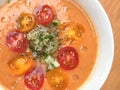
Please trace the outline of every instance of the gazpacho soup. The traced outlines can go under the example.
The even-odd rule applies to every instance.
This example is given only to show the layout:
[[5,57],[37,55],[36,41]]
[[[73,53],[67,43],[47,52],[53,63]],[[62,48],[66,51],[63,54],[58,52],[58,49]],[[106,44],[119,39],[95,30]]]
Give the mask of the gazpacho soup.
[[7,2],[0,7],[0,64],[0,85],[6,90],[63,90],[77,90],[87,79],[91,72],[96,60],[98,44],[95,29],[89,17],[83,9],[77,4],[72,0],[13,0],[8,2]]

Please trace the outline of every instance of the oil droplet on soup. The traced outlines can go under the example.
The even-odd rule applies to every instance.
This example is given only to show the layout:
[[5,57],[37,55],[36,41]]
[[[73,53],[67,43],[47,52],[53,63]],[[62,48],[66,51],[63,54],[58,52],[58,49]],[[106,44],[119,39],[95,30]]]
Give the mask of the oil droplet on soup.
[[26,0],[25,3],[26,6],[30,6],[31,2],[30,0]]
[[1,20],[2,23],[7,23],[8,20],[7,17],[2,17]]
[[80,52],[82,53],[86,53],[88,49],[89,48],[85,45],[81,45],[80,48]]
[[[19,83],[22,79],[20,76],[18,79],[13,82],[12,82],[11,86],[11,90],[16,90],[17,87],[19,87]],[[20,88],[21,88],[21,87],[20,86]]]
[[72,79],[76,81],[77,80],[79,80],[79,76],[77,74],[73,74],[75,75],[72,75]]

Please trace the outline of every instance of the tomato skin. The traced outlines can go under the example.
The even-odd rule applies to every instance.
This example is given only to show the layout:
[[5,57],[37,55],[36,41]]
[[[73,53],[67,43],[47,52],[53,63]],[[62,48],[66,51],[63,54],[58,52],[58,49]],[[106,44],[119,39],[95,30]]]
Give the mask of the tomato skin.
[[37,21],[40,25],[45,25],[50,23],[54,18],[54,13],[52,9],[49,5],[43,5],[45,6],[41,6],[35,9],[34,11],[35,17]]
[[45,77],[43,69],[42,70],[41,66],[36,66],[36,67],[26,73],[24,77],[24,82],[27,87],[32,90],[39,90],[42,86],[44,82],[44,77]]
[[8,62],[8,66],[12,74],[17,75],[21,75],[28,71],[29,69],[35,65],[35,63],[33,59],[32,55],[30,55],[24,54],[26,55],[21,55],[14,58],[10,61]]
[[71,70],[77,67],[79,60],[77,50],[76,52],[75,48],[68,46],[62,48],[58,51],[58,55],[57,58],[61,68],[65,69],[66,70]]
[[74,44],[75,44],[77,40],[77,43],[79,41],[80,42],[84,39],[85,35],[85,28],[81,25],[77,23],[67,22],[68,23],[64,23],[59,26],[60,31],[59,36],[61,40],[62,45],[65,44],[66,45],[71,44],[69,45]]
[[21,53],[26,51],[27,47],[28,47],[29,41],[27,39],[26,34],[23,33],[17,30],[15,30],[10,32],[9,32],[6,38],[6,43],[9,48],[15,52]]
[[17,21],[19,30],[22,32],[27,32],[31,30],[35,27],[36,23],[36,21],[34,15],[29,13],[23,13],[23,15],[22,13]]
[[48,72],[47,73],[47,80],[49,84],[53,89],[54,90],[65,90],[67,88],[69,81],[67,74],[61,69],[59,68],[57,68]]

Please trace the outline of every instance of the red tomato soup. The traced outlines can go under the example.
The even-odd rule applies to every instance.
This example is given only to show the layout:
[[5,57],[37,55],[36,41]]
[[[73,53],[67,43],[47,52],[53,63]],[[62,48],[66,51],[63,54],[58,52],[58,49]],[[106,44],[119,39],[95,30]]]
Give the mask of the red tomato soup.
[[89,17],[83,9],[83,8],[71,0],[17,0],[13,1],[7,2],[0,7],[0,51],[0,83],[5,89],[14,90],[76,90],[86,81],[90,74],[92,70],[96,60],[98,45],[95,29]]

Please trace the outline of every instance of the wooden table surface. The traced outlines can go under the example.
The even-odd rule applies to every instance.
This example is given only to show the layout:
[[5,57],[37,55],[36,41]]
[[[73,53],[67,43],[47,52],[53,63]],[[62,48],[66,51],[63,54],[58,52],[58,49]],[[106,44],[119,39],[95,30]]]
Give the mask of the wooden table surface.
[[112,25],[114,36],[115,48],[115,52],[114,59],[111,71],[108,78],[107,79],[101,90],[120,90],[120,0],[99,0],[102,5],[103,6],[105,10],[108,15]]

